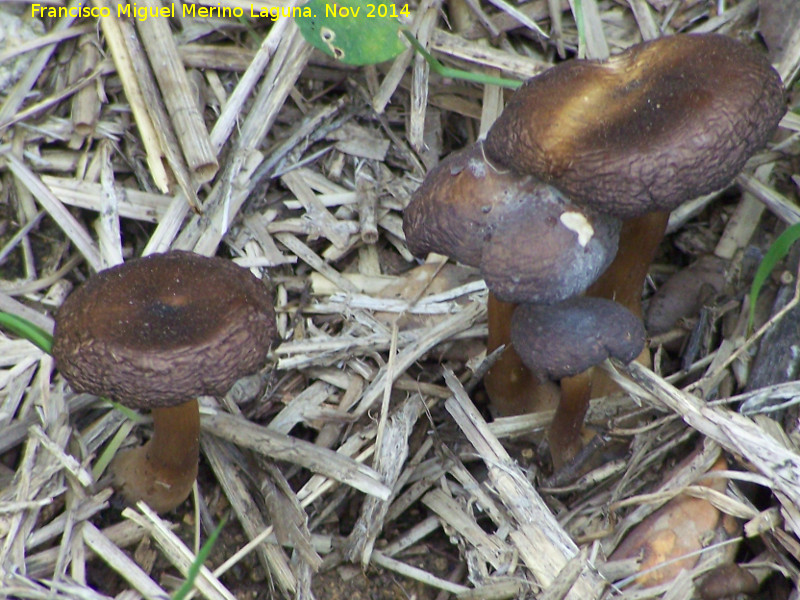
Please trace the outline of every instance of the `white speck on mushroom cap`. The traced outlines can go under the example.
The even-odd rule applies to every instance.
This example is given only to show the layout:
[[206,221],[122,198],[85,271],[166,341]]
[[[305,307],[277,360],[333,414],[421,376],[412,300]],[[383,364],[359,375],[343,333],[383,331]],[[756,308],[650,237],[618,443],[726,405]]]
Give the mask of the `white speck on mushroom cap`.
[[487,171],[486,173],[487,166],[484,160],[481,160],[473,158],[468,162],[468,168],[476,179],[484,179],[487,175]]
[[566,228],[576,233],[578,237],[578,241],[581,247],[585,247],[593,237],[594,233],[594,228],[586,217],[582,213],[576,212],[565,212],[560,215],[559,219]]

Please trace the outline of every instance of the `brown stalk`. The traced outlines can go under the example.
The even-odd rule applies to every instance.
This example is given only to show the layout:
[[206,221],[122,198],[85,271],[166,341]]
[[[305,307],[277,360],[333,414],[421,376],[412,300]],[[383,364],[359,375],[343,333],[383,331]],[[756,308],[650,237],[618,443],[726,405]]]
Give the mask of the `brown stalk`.
[[187,498],[196,479],[199,453],[199,432],[200,428],[198,403],[196,399],[175,406],[152,409],[153,435],[149,441],[143,445],[120,454],[112,464],[111,468],[125,498],[132,502],[143,500],[157,512],[165,512],[173,509]]

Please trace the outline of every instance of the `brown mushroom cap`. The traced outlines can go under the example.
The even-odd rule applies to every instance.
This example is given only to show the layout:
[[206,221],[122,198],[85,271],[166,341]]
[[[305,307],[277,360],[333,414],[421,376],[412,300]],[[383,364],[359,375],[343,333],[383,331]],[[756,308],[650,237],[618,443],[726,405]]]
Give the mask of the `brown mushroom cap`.
[[176,404],[199,396],[224,394],[236,380],[261,368],[276,334],[276,328],[271,296],[264,284],[248,271],[222,258],[209,258],[188,252],[176,251],[133,260],[100,272],[72,293],[57,312],[53,351],[57,367],[75,390],[106,396],[134,408],[151,408]]
[[481,142],[448,156],[429,172],[422,184],[414,193],[403,215],[403,227],[409,250],[416,256],[422,257],[431,252],[447,255],[457,261],[475,267],[479,266],[484,244],[493,233],[490,218],[503,210],[512,199],[534,194],[538,183],[534,178],[517,175],[504,167],[497,167],[485,159]]
[[606,299],[586,297],[578,297],[550,306],[523,304],[517,307],[512,318],[511,331],[511,341],[518,354],[527,367],[540,378],[559,379],[580,373],[610,357],[616,358],[626,363],[635,359],[644,348],[645,332],[642,323],[633,313],[617,303]]
[[732,38],[716,34],[683,34],[642,43],[604,61],[568,60],[527,81],[514,95],[490,131],[485,144],[487,156],[522,173],[531,174],[555,186],[573,200],[622,218],[657,210],[671,210],[683,201],[723,187],[739,172],[748,158],[765,143],[786,110],[782,81],[765,57]]
[[603,272],[616,253],[620,224],[616,219],[598,214],[569,202],[555,189],[533,178],[499,170],[484,158],[480,143],[450,156],[434,169],[415,193],[404,213],[404,230],[409,248],[416,255],[437,252],[479,268],[489,287],[500,299],[510,302],[553,303],[582,292]]

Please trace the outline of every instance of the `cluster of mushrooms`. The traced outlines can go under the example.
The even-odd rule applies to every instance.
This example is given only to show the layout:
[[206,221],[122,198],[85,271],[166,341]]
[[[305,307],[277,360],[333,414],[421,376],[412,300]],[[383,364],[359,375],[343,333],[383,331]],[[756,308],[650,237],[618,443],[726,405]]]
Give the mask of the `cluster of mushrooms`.
[[68,297],[56,313],[53,352],[57,367],[75,391],[107,397],[133,409],[152,409],[153,435],[145,445],[119,453],[110,466],[118,489],[129,502],[143,500],[159,513],[174,509],[188,497],[197,476],[200,432],[198,395],[224,395],[238,379],[261,370],[277,334],[272,298],[264,282],[229,260],[180,251],[142,257],[105,270],[87,280]]
[[782,80],[764,56],[732,38],[715,34],[684,34],[642,43],[604,61],[568,60],[527,81],[512,97],[484,140],[450,156],[430,172],[404,212],[404,230],[410,251],[421,258],[433,251],[479,269],[489,289],[489,350],[511,343],[484,379],[494,410],[501,415],[525,413],[555,398],[559,405],[547,439],[557,468],[572,459],[580,447],[580,431],[590,397],[605,395],[606,385],[593,366],[612,356],[622,361],[649,360],[641,317],[641,295],[648,267],[664,234],[669,212],[685,201],[723,187],[740,171],[749,157],[765,145],[786,109]]

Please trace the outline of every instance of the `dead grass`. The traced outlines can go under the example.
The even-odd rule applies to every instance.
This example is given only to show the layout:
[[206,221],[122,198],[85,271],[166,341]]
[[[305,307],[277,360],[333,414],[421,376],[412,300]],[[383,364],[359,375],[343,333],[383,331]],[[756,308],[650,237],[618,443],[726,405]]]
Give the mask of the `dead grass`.
[[[97,460],[114,435],[138,444],[149,425],[132,423],[100,399],[71,392],[45,353],[0,331],[0,596],[12,598],[165,598],[180,585],[198,547],[225,513],[233,515],[212,558],[197,578],[196,593],[206,598],[347,597],[511,598],[693,598],[694,580],[724,559],[713,548],[731,549],[776,598],[788,598],[800,558],[800,470],[797,362],[780,363],[796,349],[797,257],[792,255],[762,297],[756,334],[746,336],[746,293],[758,258],[787,223],[798,223],[798,115],[787,115],[769,148],[754,158],[732,188],[676,210],[647,294],[697,256],[713,252],[728,263],[728,285],[706,307],[654,341],[655,368],[604,366],[625,392],[593,403],[588,422],[616,443],[599,444],[603,459],[577,480],[553,478],[540,447],[550,412],[487,422],[479,411],[486,330],[485,287],[474,271],[444,266],[438,256],[418,268],[403,242],[402,210],[427,171],[442,156],[476,139],[503,108],[503,90],[442,79],[410,52],[378,67],[348,68],[311,51],[291,21],[216,19],[47,19],[31,27],[29,4],[0,5],[0,20],[12,42],[0,47],[0,76],[7,78],[0,96],[0,307],[52,330],[52,314],[73,287],[94,272],[130,257],[172,248],[231,257],[274,285],[282,344],[273,350],[271,370],[242,382],[223,399],[202,398],[202,468],[196,493],[179,511],[160,517],[141,505],[120,510]],[[446,63],[522,79],[542,71],[577,44],[577,32],[566,2],[537,0],[521,4],[423,1],[412,7],[412,29]],[[698,564],[669,584],[645,590],[634,584],[632,563],[606,560],[624,534],[681,492],[702,498],[738,522],[735,533],[705,549]],[[658,35],[658,31],[716,31],[751,39],[760,2],[584,1],[588,54],[596,57]],[[786,84],[795,83],[800,59],[799,11],[776,0],[770,22],[762,14],[761,29]],[[393,583],[364,592],[353,583],[351,562]],[[721,455],[728,460],[721,492],[697,483]],[[526,21],[553,35],[553,44],[544,44]],[[320,573],[340,573],[334,592]]]

